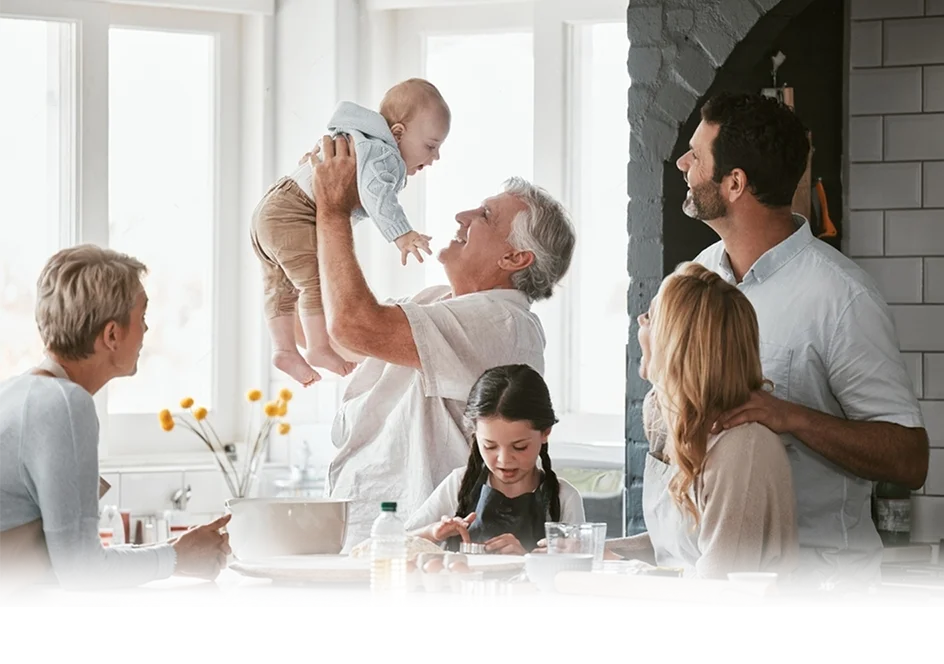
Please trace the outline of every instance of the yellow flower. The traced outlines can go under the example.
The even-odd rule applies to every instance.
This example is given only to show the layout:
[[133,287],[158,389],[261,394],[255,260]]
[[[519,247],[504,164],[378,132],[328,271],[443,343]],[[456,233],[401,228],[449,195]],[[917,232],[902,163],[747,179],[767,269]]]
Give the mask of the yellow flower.
[[265,404],[264,409],[264,413],[269,417],[275,417],[278,413],[279,407],[278,403],[274,401],[270,401]]
[[283,401],[279,402],[278,409],[278,413],[277,411],[278,416],[283,417],[287,414],[287,404]]
[[161,428],[166,432],[170,431],[174,428],[175,424],[173,418],[168,410],[164,409],[159,414],[159,419]]
[[194,403],[194,399],[187,397],[180,401],[180,408],[188,409],[192,407]]
[[291,391],[287,388],[282,388],[279,393],[279,397],[282,401],[287,402],[291,400],[293,395]]
[[205,419],[207,415],[207,409],[203,407],[199,407],[194,410],[193,413],[194,418],[199,421]]
[[278,430],[279,434],[283,435],[288,434],[291,428],[289,424],[287,423],[281,423],[279,426]]
[[254,389],[247,392],[246,397],[248,401],[253,402],[260,400],[262,397],[262,393],[259,389]]

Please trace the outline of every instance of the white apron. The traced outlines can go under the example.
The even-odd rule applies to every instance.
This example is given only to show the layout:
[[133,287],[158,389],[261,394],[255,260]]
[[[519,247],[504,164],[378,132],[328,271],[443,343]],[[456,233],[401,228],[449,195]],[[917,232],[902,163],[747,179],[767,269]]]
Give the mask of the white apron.
[[701,554],[697,544],[701,525],[696,526],[690,516],[680,510],[669,492],[669,482],[678,469],[660,460],[650,451],[646,457],[643,488],[643,509],[646,526],[654,552],[656,564],[661,567],[683,568],[685,576],[695,575],[695,564]]

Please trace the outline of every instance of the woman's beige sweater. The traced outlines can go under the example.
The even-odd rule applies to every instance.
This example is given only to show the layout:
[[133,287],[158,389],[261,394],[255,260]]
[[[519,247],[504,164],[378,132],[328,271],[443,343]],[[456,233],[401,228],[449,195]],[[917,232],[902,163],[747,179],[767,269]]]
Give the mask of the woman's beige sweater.
[[[689,562],[695,575],[706,578],[725,578],[727,573],[738,571],[769,571],[787,575],[796,568],[799,551],[794,494],[789,460],[780,437],[762,425],[754,423],[740,426],[710,437],[702,470],[693,487],[695,502],[701,519],[697,539],[699,558]],[[663,458],[668,436],[659,415],[653,392],[649,392],[644,402],[644,422],[650,442],[650,453],[672,465],[671,458]],[[648,534],[632,537],[621,546],[612,547],[618,552],[636,549],[642,559],[652,554],[650,541],[648,553],[644,547]],[[690,524],[690,517],[683,522]]]

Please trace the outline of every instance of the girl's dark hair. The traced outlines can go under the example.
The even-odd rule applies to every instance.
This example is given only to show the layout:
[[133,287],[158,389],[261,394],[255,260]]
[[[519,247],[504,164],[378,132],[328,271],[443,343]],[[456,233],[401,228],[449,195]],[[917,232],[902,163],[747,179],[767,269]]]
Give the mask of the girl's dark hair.
[[[457,516],[465,517],[475,509],[477,497],[471,494],[479,480],[484,480],[488,470],[480,453],[475,434],[476,422],[481,418],[499,417],[508,421],[528,421],[534,430],[545,431],[557,422],[547,385],[539,373],[527,365],[520,364],[495,367],[485,371],[472,387],[464,414],[465,425],[471,432],[471,448],[468,464],[459,489]],[[559,481],[551,465],[546,443],[541,446],[540,456],[544,477],[544,489],[552,522],[560,520]]]

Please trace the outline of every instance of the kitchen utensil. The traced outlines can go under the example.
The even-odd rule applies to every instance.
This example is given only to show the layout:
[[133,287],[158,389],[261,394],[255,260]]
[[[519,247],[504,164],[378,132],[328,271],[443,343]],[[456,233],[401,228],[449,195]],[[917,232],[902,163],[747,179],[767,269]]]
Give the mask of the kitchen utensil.
[[776,585],[771,583],[749,583],[716,579],[675,579],[666,577],[623,574],[601,574],[597,572],[575,572],[565,571],[558,574],[554,581],[558,593],[569,595],[594,595],[602,597],[623,597],[634,599],[681,602],[698,602],[710,604],[762,604],[767,597],[775,597],[779,594]]
[[344,541],[349,504],[348,500],[302,498],[240,498],[227,500],[226,508],[233,516],[227,527],[234,556],[241,561],[249,561],[278,556],[309,554],[339,554]]
[[838,231],[831,219],[829,213],[825,190],[822,182],[822,178],[817,178],[814,187],[815,192],[814,207],[818,212],[817,217],[819,221],[817,237],[821,239],[826,238],[833,238],[838,236]]

